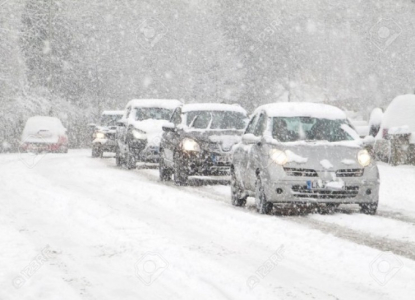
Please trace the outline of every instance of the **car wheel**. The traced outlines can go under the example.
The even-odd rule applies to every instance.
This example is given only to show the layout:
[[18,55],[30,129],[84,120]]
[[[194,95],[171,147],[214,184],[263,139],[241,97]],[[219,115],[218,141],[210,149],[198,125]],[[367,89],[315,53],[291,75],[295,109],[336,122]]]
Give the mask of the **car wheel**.
[[162,155],[163,155],[161,151],[160,153],[159,164],[159,173],[160,181],[170,181],[171,179],[171,172],[165,165],[164,159]]
[[176,185],[187,185],[188,183],[188,171],[184,165],[183,161],[182,160],[179,156],[180,155],[175,155],[174,158],[174,181]]
[[371,215],[375,215],[377,211],[378,204],[376,203],[372,203],[374,204],[360,204],[361,212],[365,214]]
[[258,177],[255,184],[255,200],[257,208],[257,211],[261,214],[268,214],[272,211],[273,205],[271,202],[267,202],[262,182],[258,174]]
[[98,145],[94,144],[92,148],[92,155],[90,155],[94,158],[100,157],[100,147]]
[[242,190],[237,182],[237,181],[234,170],[232,168],[231,173],[231,197],[232,205],[237,206],[245,206],[246,202],[247,196],[240,196],[243,194],[243,190]]
[[335,203],[327,203],[326,206],[327,207],[330,212],[331,210],[331,212],[336,210],[340,205],[341,204]]
[[122,160],[120,151],[118,147],[117,146],[115,157],[116,162],[116,166],[120,167],[121,165],[122,167],[123,162]]
[[129,151],[128,152],[126,156],[126,166],[128,170],[135,169],[136,167],[136,160],[134,154]]

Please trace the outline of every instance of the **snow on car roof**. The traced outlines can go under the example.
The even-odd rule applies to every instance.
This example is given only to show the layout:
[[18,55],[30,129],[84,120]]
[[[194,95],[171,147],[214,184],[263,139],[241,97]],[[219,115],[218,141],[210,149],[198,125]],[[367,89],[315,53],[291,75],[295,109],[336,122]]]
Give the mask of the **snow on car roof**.
[[103,111],[102,115],[123,115],[124,113],[124,111],[118,110],[117,111],[113,111],[107,110],[108,111]]
[[385,128],[390,129],[391,127],[395,127],[408,126],[411,132],[415,132],[415,95],[407,94],[409,95],[401,95],[396,97],[390,104],[387,108],[384,114],[382,121],[381,129]]
[[194,104],[187,104],[183,106],[182,112],[197,111],[229,111],[238,112],[246,115],[247,113],[245,109],[238,105],[229,104],[215,103],[196,103]]
[[58,118],[54,117],[46,116],[33,116],[35,117],[31,117],[27,120],[26,125],[28,127],[34,127],[38,128],[44,126],[51,126],[49,125],[61,126],[63,127],[61,122]]
[[134,99],[130,101],[129,101],[127,105],[127,106],[138,107],[156,107],[170,109],[174,109],[182,104],[183,103],[178,100],[174,99]]
[[278,103],[272,103],[260,106],[255,110],[254,115],[260,111],[265,111],[268,116],[273,117],[294,117],[299,116],[321,118],[334,120],[339,119],[347,119],[345,112],[338,108],[333,106],[319,103],[299,102],[282,102]]

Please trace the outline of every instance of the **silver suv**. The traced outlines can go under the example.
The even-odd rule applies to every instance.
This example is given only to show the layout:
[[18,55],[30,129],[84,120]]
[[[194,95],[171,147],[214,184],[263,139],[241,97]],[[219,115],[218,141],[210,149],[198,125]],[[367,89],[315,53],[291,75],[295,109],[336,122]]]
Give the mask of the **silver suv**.
[[334,208],[342,204],[359,204],[363,213],[376,214],[379,194],[379,177],[376,163],[362,146],[362,142],[341,110],[329,105],[310,103],[275,103],[259,107],[254,113],[240,143],[235,146],[231,168],[232,205],[243,206],[248,196],[255,196],[257,210],[261,213],[270,213],[274,205],[321,204]]

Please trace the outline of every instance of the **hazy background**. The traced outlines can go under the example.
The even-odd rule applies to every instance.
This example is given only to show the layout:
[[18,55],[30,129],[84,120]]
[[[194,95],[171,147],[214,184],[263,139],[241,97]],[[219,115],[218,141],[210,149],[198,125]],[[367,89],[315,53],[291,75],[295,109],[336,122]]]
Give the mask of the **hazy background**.
[[250,110],[260,104],[278,101],[316,101],[336,104],[344,109],[361,111],[364,117],[375,107],[384,107],[397,95],[414,91],[415,39],[415,2],[411,0],[349,0],[321,0],[317,1],[299,0],[240,1],[230,0],[153,0],[149,1],[129,0],[0,0],[0,151],[15,146],[27,117],[38,114],[48,114],[60,117],[69,130],[71,146],[86,146],[88,139],[86,124],[97,120],[97,116],[105,109],[122,109],[128,100],[135,98],[177,98],[187,103],[199,101],[238,103]]

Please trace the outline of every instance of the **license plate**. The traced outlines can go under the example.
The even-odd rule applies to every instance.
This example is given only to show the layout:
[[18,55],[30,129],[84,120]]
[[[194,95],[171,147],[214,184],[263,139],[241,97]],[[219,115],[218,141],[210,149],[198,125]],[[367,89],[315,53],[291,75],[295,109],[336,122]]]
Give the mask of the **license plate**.
[[214,155],[213,153],[212,157],[212,161],[218,163],[226,163],[230,162],[230,156],[226,155]]
[[310,180],[306,182],[307,186],[307,190],[320,189],[332,189],[337,190],[346,189],[346,186],[344,182],[338,182],[334,181],[330,182],[316,181],[312,181]]

